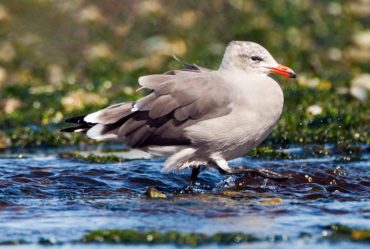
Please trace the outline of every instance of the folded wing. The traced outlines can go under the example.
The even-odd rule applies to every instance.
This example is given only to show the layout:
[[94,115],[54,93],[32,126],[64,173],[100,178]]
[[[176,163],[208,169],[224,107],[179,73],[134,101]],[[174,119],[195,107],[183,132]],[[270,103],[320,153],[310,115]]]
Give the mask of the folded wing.
[[192,69],[172,71],[166,74],[158,75],[150,75],[139,78],[139,84],[143,87],[151,91],[148,95],[135,102],[127,102],[110,107],[88,115],[81,120],[78,124],[86,128],[86,123],[91,127],[87,131],[88,136],[96,139],[115,138],[124,141],[125,144],[131,147],[140,147],[154,145],[191,145],[191,138],[187,137],[184,131],[185,128],[195,124],[200,121],[215,118],[228,114],[231,110],[230,105],[232,100],[230,94],[227,84],[216,72],[201,68],[191,65]]

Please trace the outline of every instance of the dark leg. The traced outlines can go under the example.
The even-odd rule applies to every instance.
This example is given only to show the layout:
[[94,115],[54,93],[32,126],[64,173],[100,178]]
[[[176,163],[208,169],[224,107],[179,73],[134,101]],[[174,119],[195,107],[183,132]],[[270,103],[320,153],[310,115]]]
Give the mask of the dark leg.
[[227,175],[238,174],[255,174],[260,176],[266,178],[274,180],[285,180],[290,178],[289,176],[283,175],[279,173],[267,170],[262,168],[258,168],[248,169],[244,168],[230,169],[226,171],[220,168],[218,168],[219,172],[223,174],[229,174]]
[[194,186],[198,178],[198,176],[200,172],[200,167],[194,167],[192,170],[191,176],[191,180],[190,185],[191,187]]
[[183,191],[186,193],[192,193],[193,191],[193,187],[194,187],[199,175],[200,171],[201,168],[199,167],[194,167],[193,169],[192,167],[191,179],[190,183]]
[[190,179],[190,183],[184,188],[179,189],[174,191],[174,194],[194,194],[194,187],[197,181],[198,177],[199,174],[201,170],[201,166],[197,166],[199,167],[193,167]]

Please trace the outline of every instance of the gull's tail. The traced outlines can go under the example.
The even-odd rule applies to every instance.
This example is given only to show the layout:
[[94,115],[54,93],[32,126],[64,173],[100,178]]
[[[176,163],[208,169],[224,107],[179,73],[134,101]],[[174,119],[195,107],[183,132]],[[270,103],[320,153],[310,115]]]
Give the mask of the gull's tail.
[[83,116],[73,117],[66,120],[66,122],[70,123],[77,124],[76,126],[66,128],[61,130],[63,132],[78,132],[85,133],[90,138],[98,140],[113,139],[117,138],[116,129],[127,119],[131,112],[133,106],[133,102],[126,102],[111,106],[93,113]]

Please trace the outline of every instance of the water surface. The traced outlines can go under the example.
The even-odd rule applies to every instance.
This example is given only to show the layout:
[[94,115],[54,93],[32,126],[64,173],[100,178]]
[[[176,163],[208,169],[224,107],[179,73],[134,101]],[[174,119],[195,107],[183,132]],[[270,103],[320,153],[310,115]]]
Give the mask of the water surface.
[[[160,172],[163,159],[141,159],[118,163],[99,164],[60,158],[57,151],[39,151],[35,153],[4,153],[0,159],[0,242],[16,241],[28,244],[16,246],[31,248],[45,247],[38,242],[58,243],[53,248],[67,248],[72,247],[91,248],[91,245],[73,244],[89,231],[97,229],[127,229],[193,232],[211,234],[219,232],[245,232],[272,241],[258,242],[247,245],[235,245],[234,248],[271,248],[272,244],[274,248],[309,248],[313,246],[324,248],[363,248],[367,245],[347,241],[332,243],[322,238],[323,227],[334,223],[370,229],[370,203],[369,148],[365,147],[360,154],[347,156],[342,153],[314,156],[305,149],[297,147],[286,150],[292,157],[288,159],[273,159],[246,157],[237,159],[231,162],[232,166],[244,165],[250,167],[261,167],[291,175],[292,179],[284,181],[275,181],[251,175],[239,176],[225,176],[212,169],[201,173],[199,182],[193,194],[178,193],[188,184],[190,172],[164,174]],[[155,187],[169,196],[167,199],[151,199],[146,197],[145,193],[148,187]],[[146,248],[142,245],[124,248]],[[169,244],[166,248],[175,248]]]

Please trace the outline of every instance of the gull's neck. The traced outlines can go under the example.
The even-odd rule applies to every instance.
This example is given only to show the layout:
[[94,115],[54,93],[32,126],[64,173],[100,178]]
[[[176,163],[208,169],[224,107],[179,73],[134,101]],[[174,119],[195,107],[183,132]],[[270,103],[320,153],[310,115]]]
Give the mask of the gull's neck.
[[269,74],[263,72],[253,71],[255,70],[248,71],[243,68],[237,67],[232,64],[226,64],[222,63],[217,71],[221,74],[227,76],[249,77],[254,77],[252,76],[259,77],[270,77]]
[[227,71],[231,70],[233,71],[239,68],[239,69],[243,67],[242,66],[241,61],[228,47],[225,52],[219,68],[219,71]]

